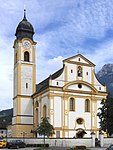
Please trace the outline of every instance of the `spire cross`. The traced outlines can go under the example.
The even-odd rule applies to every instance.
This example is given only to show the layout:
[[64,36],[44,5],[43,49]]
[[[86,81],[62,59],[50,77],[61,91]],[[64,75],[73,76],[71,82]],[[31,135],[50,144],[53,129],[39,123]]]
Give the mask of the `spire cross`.
[[79,54],[79,50],[77,50],[77,54]]

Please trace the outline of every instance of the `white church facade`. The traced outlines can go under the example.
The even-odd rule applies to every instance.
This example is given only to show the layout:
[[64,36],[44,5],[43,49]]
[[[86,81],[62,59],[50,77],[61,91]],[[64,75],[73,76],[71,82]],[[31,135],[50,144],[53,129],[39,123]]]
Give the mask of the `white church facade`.
[[25,11],[24,14],[24,18],[19,24],[16,31],[16,39],[14,43],[14,85],[13,108],[12,131],[12,137],[19,137],[23,136],[30,137],[34,137],[34,133],[30,131],[35,131],[38,125],[41,121],[41,117],[49,117],[50,122],[54,127],[56,133],[52,137],[59,138],[72,138],[74,137],[79,138],[80,132],[84,132],[84,137],[91,137],[91,132],[95,132],[98,136],[99,128],[99,119],[97,116],[98,109],[100,106],[101,100],[107,96],[106,90],[106,86],[102,85],[97,79],[95,73],[95,65],[89,60],[82,55],[78,54],[72,57],[68,58],[63,61],[63,67],[59,70],[38,84],[36,84],[36,59],[35,61],[36,53],[36,42],[33,41],[34,30],[31,24],[27,21]]

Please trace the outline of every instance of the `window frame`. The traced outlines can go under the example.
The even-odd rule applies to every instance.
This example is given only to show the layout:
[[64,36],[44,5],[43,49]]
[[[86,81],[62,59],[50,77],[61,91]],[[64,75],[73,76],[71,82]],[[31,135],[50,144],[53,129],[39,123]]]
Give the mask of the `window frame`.
[[77,75],[78,77],[82,77],[83,75],[83,70],[81,66],[78,66],[77,71]]
[[72,96],[69,100],[69,111],[75,111],[75,100]]
[[29,62],[30,60],[30,56],[28,51],[25,51],[24,54],[24,60],[25,62]]
[[85,101],[85,112],[90,112],[90,101],[91,100],[87,99]]

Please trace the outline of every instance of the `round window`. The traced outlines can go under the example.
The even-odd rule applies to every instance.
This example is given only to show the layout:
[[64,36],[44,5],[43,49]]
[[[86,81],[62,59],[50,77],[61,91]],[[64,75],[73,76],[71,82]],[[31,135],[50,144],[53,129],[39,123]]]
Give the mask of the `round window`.
[[79,124],[83,124],[83,119],[81,118],[79,118],[75,121]]
[[82,84],[78,84],[78,88],[82,88]]

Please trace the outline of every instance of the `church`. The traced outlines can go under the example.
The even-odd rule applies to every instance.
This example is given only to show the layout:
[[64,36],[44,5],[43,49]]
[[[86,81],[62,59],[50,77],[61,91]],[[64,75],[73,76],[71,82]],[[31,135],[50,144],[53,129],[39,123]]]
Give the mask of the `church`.
[[[101,107],[101,100],[107,96],[106,87],[100,83],[96,77],[95,70],[95,65],[89,60],[82,55],[78,54],[67,59],[63,60],[62,68],[51,75],[40,83],[36,84],[36,43],[33,38],[34,33],[34,29],[30,22],[26,19],[26,12],[24,9],[24,16],[21,22],[17,26],[15,35],[16,37],[13,48],[14,48],[14,68],[13,75],[14,73],[13,86],[13,107],[12,130],[12,137],[35,137],[35,133],[32,131],[35,131],[40,123],[42,117],[49,117],[49,122],[54,126],[55,132],[52,138],[79,138],[80,133],[82,132],[84,133],[82,137],[91,137],[91,132],[95,132],[97,136],[99,132],[99,119],[97,116],[98,108]],[[38,52],[38,46],[37,49]]]

